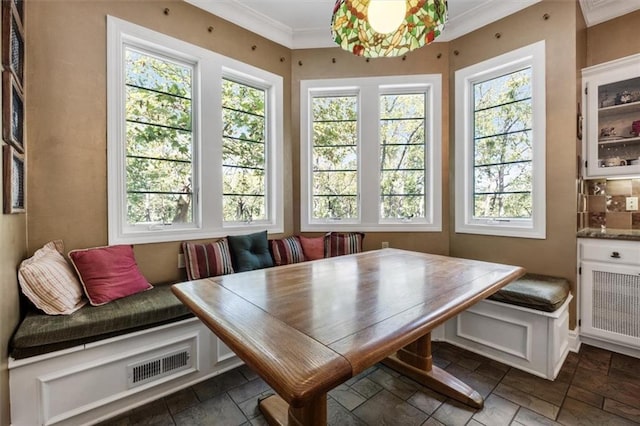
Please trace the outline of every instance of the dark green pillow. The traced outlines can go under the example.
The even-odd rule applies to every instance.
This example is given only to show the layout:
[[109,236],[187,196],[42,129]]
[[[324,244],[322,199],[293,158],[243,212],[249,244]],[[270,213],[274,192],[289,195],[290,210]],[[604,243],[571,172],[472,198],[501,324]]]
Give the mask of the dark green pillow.
[[273,260],[268,247],[267,231],[238,236],[227,236],[232,255],[234,270],[238,272],[260,269],[273,266]]

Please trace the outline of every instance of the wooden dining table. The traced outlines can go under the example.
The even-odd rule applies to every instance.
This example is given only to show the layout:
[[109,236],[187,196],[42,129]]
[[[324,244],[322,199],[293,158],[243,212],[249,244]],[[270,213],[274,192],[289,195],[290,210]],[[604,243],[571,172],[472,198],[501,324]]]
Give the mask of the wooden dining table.
[[483,407],[483,399],[476,391],[449,373],[432,364],[431,332],[434,328],[523,275],[525,269],[515,266],[394,249],[378,250],[179,283],[171,287],[178,298],[250,367],[266,381],[277,394],[262,400],[259,406],[270,425],[325,425],[327,417],[327,392],[379,362],[445,395],[477,408]]

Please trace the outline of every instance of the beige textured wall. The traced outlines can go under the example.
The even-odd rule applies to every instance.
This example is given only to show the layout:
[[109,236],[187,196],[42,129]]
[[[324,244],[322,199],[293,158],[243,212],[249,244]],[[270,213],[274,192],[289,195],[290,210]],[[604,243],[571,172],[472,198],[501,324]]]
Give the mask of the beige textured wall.
[[587,67],[627,56],[640,53],[640,37],[638,33],[638,27],[640,20],[640,10],[639,10],[588,28],[587,35]]
[[[291,50],[260,37],[181,1],[86,1],[42,0],[26,3],[29,18],[28,75],[30,99],[27,106],[30,153],[28,240],[29,253],[53,239],[63,239],[67,250],[107,244],[106,78],[106,15],[112,15],[209,49],[280,75],[284,77],[285,121],[285,165],[291,162],[291,146],[289,132]],[[135,253],[143,274],[153,283],[179,279],[182,273],[177,267],[178,242],[135,246]],[[289,166],[284,170],[285,190],[285,232],[293,233],[293,221],[290,207],[293,203],[291,187],[292,178]],[[212,33],[208,32],[209,25],[215,27]],[[169,9],[168,15],[164,14],[165,7]]]
[[[338,78],[422,74],[442,74],[442,128],[447,129],[449,125],[449,105],[447,93],[448,82],[448,43],[435,43],[424,48],[409,53],[404,60],[400,58],[384,58],[367,61],[339,48],[295,50],[292,56],[292,115],[291,119],[293,147],[293,186],[297,202],[300,192],[300,170],[299,166],[300,146],[300,80],[327,78]],[[441,254],[449,254],[448,239],[449,219],[446,211],[449,203],[448,160],[449,155],[447,130],[443,130],[442,135],[443,146],[442,155],[443,228],[443,232],[385,233],[367,232],[363,245],[366,250],[380,248],[383,241],[389,242],[391,247]],[[293,213],[296,231],[300,230],[300,203],[294,202]]]
[[[451,255],[455,256],[516,264],[525,267],[529,272],[546,274],[564,277],[570,280],[575,295],[576,261],[576,135],[576,14],[577,2],[544,1],[453,41],[450,45],[451,51],[458,51],[458,55],[450,54],[452,83],[455,71],[498,55],[541,40],[546,39],[546,210],[547,236],[544,240],[487,236],[455,233],[453,225],[451,232]],[[453,84],[450,88],[452,118],[455,108]],[[452,150],[455,136],[454,126],[450,126]],[[571,311],[571,329],[575,323],[575,309]],[[453,202],[450,211],[451,221],[454,216]],[[543,18],[544,14],[550,15],[548,21]]]
[[[0,425],[9,425],[10,412],[9,407],[9,390],[7,365],[8,343],[19,320],[19,310],[18,287],[16,271],[19,264],[26,254],[26,218],[24,214],[18,215],[0,215]],[[0,163],[0,172],[3,167]]]
[[[0,425],[10,425],[10,419],[8,363],[8,343],[20,319],[19,304],[19,286],[17,280],[17,267],[26,254],[26,214],[3,215],[0,210]],[[0,160],[0,177],[4,175],[3,162]],[[5,145],[0,142],[0,150]],[[0,126],[2,125],[0,116]]]

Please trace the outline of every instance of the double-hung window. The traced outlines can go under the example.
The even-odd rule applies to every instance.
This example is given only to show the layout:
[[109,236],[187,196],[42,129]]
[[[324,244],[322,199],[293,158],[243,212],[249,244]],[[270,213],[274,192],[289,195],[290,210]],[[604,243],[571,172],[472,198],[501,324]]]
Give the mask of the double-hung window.
[[545,238],[545,59],[544,40],[475,65],[457,71],[455,75],[456,99],[455,169],[456,181],[456,232],[535,238]]
[[303,81],[301,85],[301,167],[302,231],[322,231],[341,228],[368,231],[441,231],[441,79],[439,75],[417,75],[413,76],[318,80]]
[[203,238],[266,229],[272,232],[283,232],[282,169],[282,134],[283,83],[281,77],[217,54],[202,48],[109,16],[108,21],[108,155],[109,243],[138,243]]

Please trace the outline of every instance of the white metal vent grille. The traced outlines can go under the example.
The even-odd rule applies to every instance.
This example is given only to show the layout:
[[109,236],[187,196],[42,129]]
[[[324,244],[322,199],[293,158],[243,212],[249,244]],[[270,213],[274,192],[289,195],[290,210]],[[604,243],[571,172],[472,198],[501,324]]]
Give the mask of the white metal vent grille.
[[127,376],[129,389],[174,373],[180,371],[187,369],[191,367],[191,349],[187,347],[173,352],[161,355],[157,357],[132,364],[127,366]]
[[599,271],[593,271],[593,301],[592,324],[594,328],[636,338],[640,338],[640,276]]

